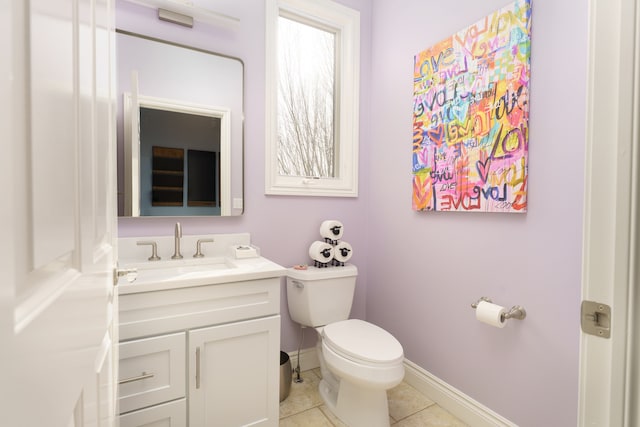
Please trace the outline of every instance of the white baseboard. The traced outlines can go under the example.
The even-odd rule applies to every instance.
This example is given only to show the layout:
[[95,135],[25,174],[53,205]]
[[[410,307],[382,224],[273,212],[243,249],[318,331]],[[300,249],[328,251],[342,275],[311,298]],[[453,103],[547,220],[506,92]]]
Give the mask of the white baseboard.
[[[405,376],[404,381],[464,422],[473,427],[517,427],[517,425],[496,413],[455,388],[451,386],[409,360],[405,359]],[[300,357],[301,371],[318,368],[319,361],[315,347],[300,350]],[[293,369],[297,366],[298,351],[293,351],[289,353]]]
[[405,376],[404,381],[413,387],[461,420],[473,427],[517,427],[517,425],[496,413],[455,388],[446,383],[420,367],[411,361],[405,359]]
[[[316,348],[312,347],[313,348],[301,349],[300,352],[300,370],[304,371],[317,368],[320,366]],[[297,350],[288,353],[291,361],[292,368],[296,368],[298,360],[298,351]]]

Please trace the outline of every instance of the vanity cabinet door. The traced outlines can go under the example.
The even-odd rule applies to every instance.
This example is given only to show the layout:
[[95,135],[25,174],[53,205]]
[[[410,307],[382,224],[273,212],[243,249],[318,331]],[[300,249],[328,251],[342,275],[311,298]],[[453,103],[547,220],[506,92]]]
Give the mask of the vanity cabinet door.
[[248,425],[263,426],[277,426],[279,419],[279,363],[280,315],[193,330],[189,331],[189,413],[190,427],[220,426],[231,427]]

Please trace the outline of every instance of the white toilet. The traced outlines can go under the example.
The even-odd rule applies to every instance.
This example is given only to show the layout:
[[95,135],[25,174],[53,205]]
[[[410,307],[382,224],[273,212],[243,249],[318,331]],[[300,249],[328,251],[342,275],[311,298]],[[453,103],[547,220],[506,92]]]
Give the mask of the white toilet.
[[342,421],[350,427],[389,427],[388,403],[386,391],[400,383],[404,376],[404,358],[402,346],[391,334],[379,327],[364,321],[355,319],[348,320],[355,288],[357,269],[353,264],[344,266],[321,268],[309,267],[305,270],[289,269],[287,280],[287,299],[291,319],[303,326],[315,328],[319,336],[317,348],[322,374],[319,391],[327,407]]

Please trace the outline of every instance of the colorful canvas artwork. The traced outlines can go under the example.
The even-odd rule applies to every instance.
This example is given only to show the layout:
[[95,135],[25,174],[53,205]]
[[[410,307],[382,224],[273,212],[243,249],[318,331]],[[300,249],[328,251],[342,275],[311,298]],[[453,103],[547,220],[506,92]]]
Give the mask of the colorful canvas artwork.
[[419,211],[527,212],[528,141],[531,26],[531,0],[518,0],[416,55],[414,63],[413,166],[413,209]]

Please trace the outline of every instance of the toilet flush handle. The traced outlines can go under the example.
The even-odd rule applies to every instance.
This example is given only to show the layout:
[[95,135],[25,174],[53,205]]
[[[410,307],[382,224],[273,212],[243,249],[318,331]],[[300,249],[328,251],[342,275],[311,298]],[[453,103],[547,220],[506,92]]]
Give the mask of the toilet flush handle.
[[304,288],[304,284],[299,281],[296,280],[292,280],[291,282],[295,287],[299,289],[303,289]]

